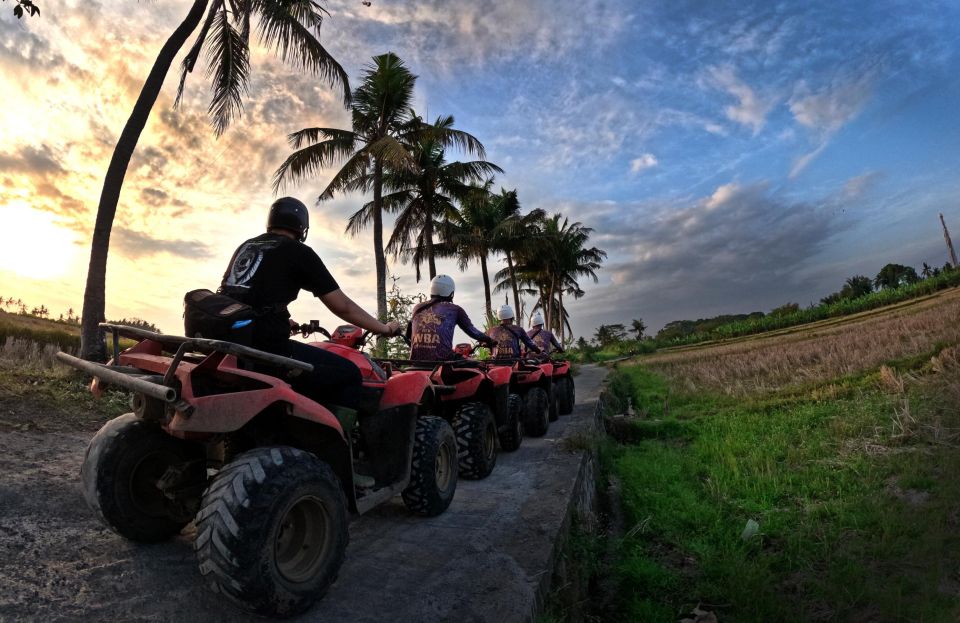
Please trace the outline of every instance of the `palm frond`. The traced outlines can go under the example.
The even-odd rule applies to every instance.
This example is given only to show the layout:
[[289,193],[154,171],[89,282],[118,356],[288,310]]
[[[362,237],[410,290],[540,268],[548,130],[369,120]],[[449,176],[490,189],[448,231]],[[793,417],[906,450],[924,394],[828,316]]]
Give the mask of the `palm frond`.
[[242,112],[242,97],[247,91],[247,83],[249,75],[249,51],[242,38],[230,22],[227,6],[221,2],[219,10],[212,21],[210,34],[211,42],[208,52],[209,59],[207,73],[212,78],[213,95],[208,110],[212,116],[216,136],[221,135],[227,128],[232,120]]
[[279,191],[288,182],[294,183],[300,180],[310,177],[318,171],[331,165],[333,161],[338,160],[353,153],[353,141],[351,136],[345,139],[328,140],[299,149],[290,154],[277,170],[274,175],[273,188],[274,192]]
[[173,107],[178,108],[182,99],[187,74],[192,72],[198,59],[212,23],[215,17],[219,12],[223,0],[217,0],[210,5],[207,16],[193,45],[188,53],[183,60],[181,66],[181,75]]
[[322,139],[326,140],[351,141],[352,145],[358,141],[358,136],[353,131],[334,128],[326,128],[315,127],[311,128],[306,128],[289,134],[287,138],[291,147],[295,149],[299,149],[306,143],[317,143]]
[[373,219],[374,212],[372,202],[366,204],[348,218],[348,223],[345,232],[353,237],[357,236],[364,229],[368,226]]
[[407,147],[400,142],[393,136],[386,135],[372,143],[366,148],[372,157],[381,161],[388,167],[395,170],[416,170],[416,163]]
[[334,176],[319,197],[320,201],[332,199],[335,192],[349,192],[363,188],[367,183],[367,170],[369,166],[369,156],[364,149],[353,154]]
[[318,39],[323,16],[327,12],[314,0],[251,0],[260,17],[258,28],[260,40],[267,46],[273,48],[284,62],[290,62],[300,69],[319,76],[332,87],[338,87],[342,92],[342,99],[345,105],[350,104],[351,98],[348,76],[342,67],[324,47]]

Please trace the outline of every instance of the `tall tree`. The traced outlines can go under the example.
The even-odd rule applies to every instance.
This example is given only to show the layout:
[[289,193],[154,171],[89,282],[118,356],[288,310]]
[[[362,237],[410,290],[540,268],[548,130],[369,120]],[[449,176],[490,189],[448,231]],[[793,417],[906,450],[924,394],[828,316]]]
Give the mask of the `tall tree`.
[[470,134],[453,128],[453,116],[441,116],[432,124],[422,126],[407,146],[415,161],[415,168],[389,171],[384,184],[392,191],[384,197],[384,209],[399,212],[392,235],[387,245],[387,251],[414,263],[417,281],[421,276],[420,264],[426,261],[430,279],[436,275],[434,236],[438,223],[456,211],[456,202],[465,198],[470,192],[470,185],[502,171],[498,166],[484,160],[447,162],[445,158],[447,145],[462,145],[468,151],[482,157],[485,153],[482,144]]
[[540,229],[540,225],[545,217],[545,211],[537,209],[522,215],[516,189],[508,191],[501,188],[500,195],[494,199],[499,202],[501,212],[504,218],[502,226],[498,230],[495,245],[496,249],[504,253],[507,268],[494,276],[499,282],[494,291],[500,291],[502,286],[508,286],[512,293],[515,308],[518,318],[522,313],[519,283],[515,265],[517,255],[523,253],[524,248],[536,244]]
[[381,321],[387,317],[386,280],[387,268],[383,240],[383,194],[384,178],[387,171],[415,170],[416,162],[403,143],[416,134],[422,124],[413,114],[410,108],[416,77],[393,52],[373,57],[373,63],[366,66],[361,84],[354,90],[351,104],[352,130],[314,127],[295,132],[288,137],[290,144],[295,150],[280,166],[275,175],[275,190],[287,183],[302,180],[339,161],[345,161],[320,195],[319,201],[332,199],[336,193],[365,192],[372,191],[373,199],[350,217],[346,231],[355,236],[367,226],[372,224],[376,275],[377,314]]
[[856,275],[847,279],[844,286],[841,291],[841,295],[845,298],[854,299],[870,294],[873,290],[873,284],[869,277],[862,275]]
[[606,256],[605,252],[595,247],[585,247],[593,230],[579,222],[572,222],[558,213],[544,220],[538,242],[529,251],[522,268],[540,288],[540,302],[545,312],[547,327],[563,331],[562,323],[555,322],[564,316],[559,311],[563,309],[563,294],[579,290],[578,279],[585,276],[597,282],[596,273]]
[[917,282],[919,278],[914,268],[907,266],[892,263],[884,266],[875,278],[874,283],[878,289],[885,288],[896,288],[903,285]]
[[445,254],[457,257],[460,270],[465,270],[471,261],[476,261],[480,264],[485,296],[485,310],[487,318],[493,317],[491,297],[490,277],[488,269],[487,258],[494,249],[503,219],[499,202],[494,201],[490,189],[493,183],[492,177],[482,184],[473,186],[468,194],[462,199],[460,210],[451,213],[443,223],[441,229],[442,248]]
[[106,355],[104,336],[97,325],[104,320],[106,269],[110,236],[127,167],[173,60],[203,19],[203,26],[183,62],[178,102],[181,96],[186,75],[192,71],[202,52],[206,52],[213,91],[209,109],[215,131],[218,137],[242,111],[242,97],[246,92],[249,73],[249,42],[251,17],[257,15],[259,40],[265,45],[274,49],[283,60],[320,77],[331,86],[341,87],[345,102],[349,99],[348,79],[342,68],[320,43],[318,37],[325,11],[316,0],[194,0],[185,19],[173,32],[161,49],[119,138],[105,176],[91,243],[91,251],[82,313],[81,354],[86,359],[104,359]]
[[643,319],[632,319],[631,324],[632,330],[636,332],[636,339],[641,340],[646,329],[646,326],[642,320]]

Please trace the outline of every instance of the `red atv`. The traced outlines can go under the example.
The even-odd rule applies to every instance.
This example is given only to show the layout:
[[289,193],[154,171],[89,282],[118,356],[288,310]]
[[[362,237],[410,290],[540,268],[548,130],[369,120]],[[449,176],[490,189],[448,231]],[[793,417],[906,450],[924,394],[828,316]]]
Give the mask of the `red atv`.
[[510,371],[510,400],[519,407],[524,434],[533,437],[540,437],[546,434],[549,426],[549,412],[552,402],[552,387],[550,376],[545,373],[544,366],[538,361],[527,359],[510,359],[508,360],[490,360],[487,365]]
[[[454,348],[454,352],[465,359],[437,363],[437,367],[431,376],[434,381],[441,384],[455,384],[458,379],[464,384],[454,393],[449,395],[441,394],[441,411],[448,414],[458,400],[463,400],[472,395],[489,406],[493,413],[496,426],[496,435],[501,449],[508,452],[516,451],[521,445],[524,433],[522,417],[523,405],[521,397],[510,392],[511,370],[499,365],[494,365],[492,361],[480,361],[472,358],[477,346],[470,343],[459,343]],[[476,387],[476,394],[470,394],[472,387]],[[414,362],[414,366],[422,365],[424,362]]]
[[441,361],[434,362],[403,360],[386,360],[387,364],[403,369],[406,374],[418,374],[429,380],[435,390],[430,412],[449,422],[455,432],[459,453],[459,472],[462,477],[473,479],[485,479],[493,470],[496,464],[499,438],[504,449],[515,450],[522,440],[518,409],[509,399],[509,370],[491,369],[477,361],[469,360]]
[[133,391],[132,412],[108,422],[91,440],[80,472],[87,503],[107,525],[126,538],[142,542],[160,542],[177,534],[193,519],[196,523],[195,547],[201,572],[213,589],[241,607],[264,615],[287,616],[306,610],[336,579],[348,541],[348,513],[361,514],[400,493],[409,510],[431,517],[445,511],[452,499],[457,485],[457,445],[452,429],[441,417],[423,415],[423,406],[434,402],[434,387],[422,374],[389,374],[358,350],[332,342],[317,345],[352,361],[362,370],[364,398],[377,406],[373,411],[332,410],[293,391],[285,380],[311,368],[309,364],[224,341],[170,336],[118,325],[102,324],[115,335],[138,339],[138,344],[120,353],[115,345],[111,365],[94,364],[59,352],[60,360],[96,377],[91,388],[96,394],[104,383]]

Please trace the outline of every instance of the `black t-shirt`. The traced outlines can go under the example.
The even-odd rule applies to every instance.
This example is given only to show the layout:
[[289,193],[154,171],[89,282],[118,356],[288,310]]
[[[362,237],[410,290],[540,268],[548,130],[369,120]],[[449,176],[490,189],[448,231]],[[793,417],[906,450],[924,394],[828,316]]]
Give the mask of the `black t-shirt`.
[[317,254],[307,245],[278,234],[265,233],[245,242],[236,250],[224,275],[219,291],[253,307],[260,315],[254,322],[253,347],[284,354],[289,336],[289,313],[285,307],[297,298],[300,290],[306,290],[319,297],[340,288]]

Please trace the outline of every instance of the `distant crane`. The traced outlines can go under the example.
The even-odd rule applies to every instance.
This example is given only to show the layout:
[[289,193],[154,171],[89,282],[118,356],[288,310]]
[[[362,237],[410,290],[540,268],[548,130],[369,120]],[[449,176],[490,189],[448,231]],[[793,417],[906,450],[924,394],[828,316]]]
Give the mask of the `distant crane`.
[[948,249],[951,263],[955,269],[958,265],[957,258],[943,215],[941,212],[939,215],[943,229],[945,241]]

